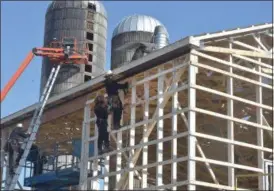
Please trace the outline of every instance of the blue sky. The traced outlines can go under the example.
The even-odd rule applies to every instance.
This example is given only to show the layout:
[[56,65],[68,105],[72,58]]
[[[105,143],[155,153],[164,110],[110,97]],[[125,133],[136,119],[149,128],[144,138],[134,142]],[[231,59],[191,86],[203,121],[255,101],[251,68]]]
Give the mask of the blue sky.
[[[137,1],[131,2],[119,1],[105,1],[104,4],[108,13],[108,28],[107,51],[107,68],[109,68],[111,35],[114,28],[123,17],[133,14],[144,14],[152,16],[161,21],[166,27],[170,35],[170,41],[173,42],[189,35],[193,35],[208,32],[212,32],[232,28],[243,27],[254,24],[272,22],[272,2],[252,1],[244,1],[240,2],[234,1],[226,2],[222,1],[202,2],[195,1],[191,2],[176,1],[172,2],[168,1]],[[38,47],[43,45],[44,22],[44,17],[46,9],[49,3],[48,1],[1,1],[1,89],[5,85],[12,75],[17,69],[28,53],[34,47]],[[32,104],[38,100],[40,82],[41,66],[41,57],[36,57],[21,77],[5,99],[1,107],[1,117],[8,115]]]

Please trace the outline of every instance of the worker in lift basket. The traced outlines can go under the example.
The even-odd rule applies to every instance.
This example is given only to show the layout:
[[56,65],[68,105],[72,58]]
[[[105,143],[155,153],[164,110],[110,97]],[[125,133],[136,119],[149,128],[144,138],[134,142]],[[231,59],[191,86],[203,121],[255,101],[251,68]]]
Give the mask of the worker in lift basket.
[[113,78],[113,75],[111,71],[108,71],[105,82],[106,90],[106,91],[108,95],[108,102],[110,109],[113,113],[113,121],[114,129],[119,129],[120,127],[120,123],[122,115],[123,109],[122,103],[118,94],[118,90],[121,89],[125,91],[126,94],[129,86],[128,83],[120,84],[116,82]]
[[[5,147],[6,152],[8,152],[9,156],[9,170],[10,174],[14,174],[14,168],[16,166],[20,165],[19,164],[20,159],[23,154],[24,150],[21,147],[22,143],[23,145],[24,140],[30,136],[31,135],[25,132],[27,131],[23,129],[23,125],[20,123],[16,125],[16,126],[11,133],[8,139],[7,143]],[[16,163],[14,167],[14,163],[14,152],[17,152],[18,154],[18,155],[15,162]]]
[[108,127],[108,119],[109,109],[105,97],[101,95],[100,95],[96,97],[95,101],[94,112],[96,116],[96,124],[98,128],[99,133],[98,142],[98,150],[99,154],[101,154],[103,153],[103,144],[104,142],[105,149],[104,151],[110,151],[109,142],[109,134],[107,129]]

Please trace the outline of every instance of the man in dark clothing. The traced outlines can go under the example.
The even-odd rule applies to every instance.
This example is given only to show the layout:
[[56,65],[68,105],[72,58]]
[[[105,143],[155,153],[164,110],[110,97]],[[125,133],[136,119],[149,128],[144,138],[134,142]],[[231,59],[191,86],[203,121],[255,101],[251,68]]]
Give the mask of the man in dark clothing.
[[110,108],[113,113],[113,121],[114,129],[119,129],[120,127],[120,123],[122,115],[123,108],[122,103],[118,94],[118,90],[121,89],[125,91],[125,93],[128,88],[128,83],[120,84],[113,80],[111,72],[109,72],[107,76],[105,81],[106,91],[108,95],[108,103]]
[[[23,129],[23,125],[20,123],[19,125],[18,123],[11,133],[8,139],[7,143],[5,147],[6,152],[8,152],[9,156],[9,170],[10,174],[14,174],[14,166],[19,166],[19,162],[24,151],[21,147],[27,137],[30,135],[25,132],[27,131]],[[14,165],[14,152],[18,152],[18,155],[15,162],[17,163]]]
[[96,116],[96,124],[98,128],[99,133],[98,142],[98,150],[99,154],[101,154],[103,153],[103,149],[102,147],[104,142],[104,145],[106,150],[110,150],[109,143],[109,134],[107,129],[108,125],[108,113],[109,115],[108,107],[105,97],[100,95],[95,99],[95,103],[94,112]]
[[28,161],[34,162],[33,163],[33,176],[36,176],[42,174],[43,168],[43,163],[44,165],[47,161],[45,156],[41,155],[41,152],[40,154],[39,149],[37,145],[33,144],[31,148],[30,152],[28,156]]

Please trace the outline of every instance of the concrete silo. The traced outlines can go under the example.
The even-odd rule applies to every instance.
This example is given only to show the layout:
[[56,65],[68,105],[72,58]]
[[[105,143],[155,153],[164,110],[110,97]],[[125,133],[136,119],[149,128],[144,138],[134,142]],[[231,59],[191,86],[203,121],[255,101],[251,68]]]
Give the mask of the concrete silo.
[[111,44],[111,70],[125,64],[130,61],[135,60],[147,54],[156,49],[162,48],[168,44],[168,33],[166,29],[161,22],[154,18],[150,16],[142,15],[133,15],[125,18],[117,25],[113,32]]
[[[107,14],[103,4],[98,1],[56,1],[51,2],[47,10],[45,20],[45,25],[44,46],[48,46],[51,41],[55,38],[60,41],[64,37],[75,37],[77,40],[79,48],[83,48],[86,42],[88,43],[89,55],[89,65],[66,65],[62,66],[54,87],[53,88],[51,96],[58,94],[87,81],[94,77],[99,75],[104,72],[105,68],[106,56],[107,21]],[[43,59],[40,93],[41,92],[49,76],[52,66],[48,59]]]

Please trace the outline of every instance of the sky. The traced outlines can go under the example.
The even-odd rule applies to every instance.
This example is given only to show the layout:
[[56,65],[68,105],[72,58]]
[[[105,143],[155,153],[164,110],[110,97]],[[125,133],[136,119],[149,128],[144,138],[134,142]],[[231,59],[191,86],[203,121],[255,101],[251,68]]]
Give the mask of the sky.
[[[105,1],[104,4],[108,14],[107,60],[106,69],[109,69],[110,63],[111,34],[115,27],[123,17],[133,14],[144,14],[154,17],[164,24],[169,33],[171,43],[187,36],[213,32],[223,30],[240,27],[244,27],[252,25],[272,22],[272,1],[231,1],[227,2],[223,1],[205,1],[201,2],[197,1],[131,1]],[[27,55],[30,50],[34,47],[41,47],[43,42],[45,14],[49,1],[1,1],[1,90]],[[36,57],[19,79],[4,101],[1,105],[1,118],[31,105],[38,101],[42,60],[42,57]]]
[[[111,35],[115,27],[123,18],[132,14],[145,14],[156,18],[165,25],[169,33],[171,43],[187,36],[192,35],[240,27],[245,27],[250,25],[263,23],[272,22],[272,1],[219,1],[210,1],[206,2],[192,1],[103,1],[108,14],[107,60],[106,69],[109,69],[110,61]],[[45,14],[49,1],[1,1],[1,90],[33,47],[41,47],[43,43]],[[7,96],[1,106],[1,117],[11,114],[28,106],[38,101],[42,61],[42,57],[35,57],[33,61],[19,79]]]

